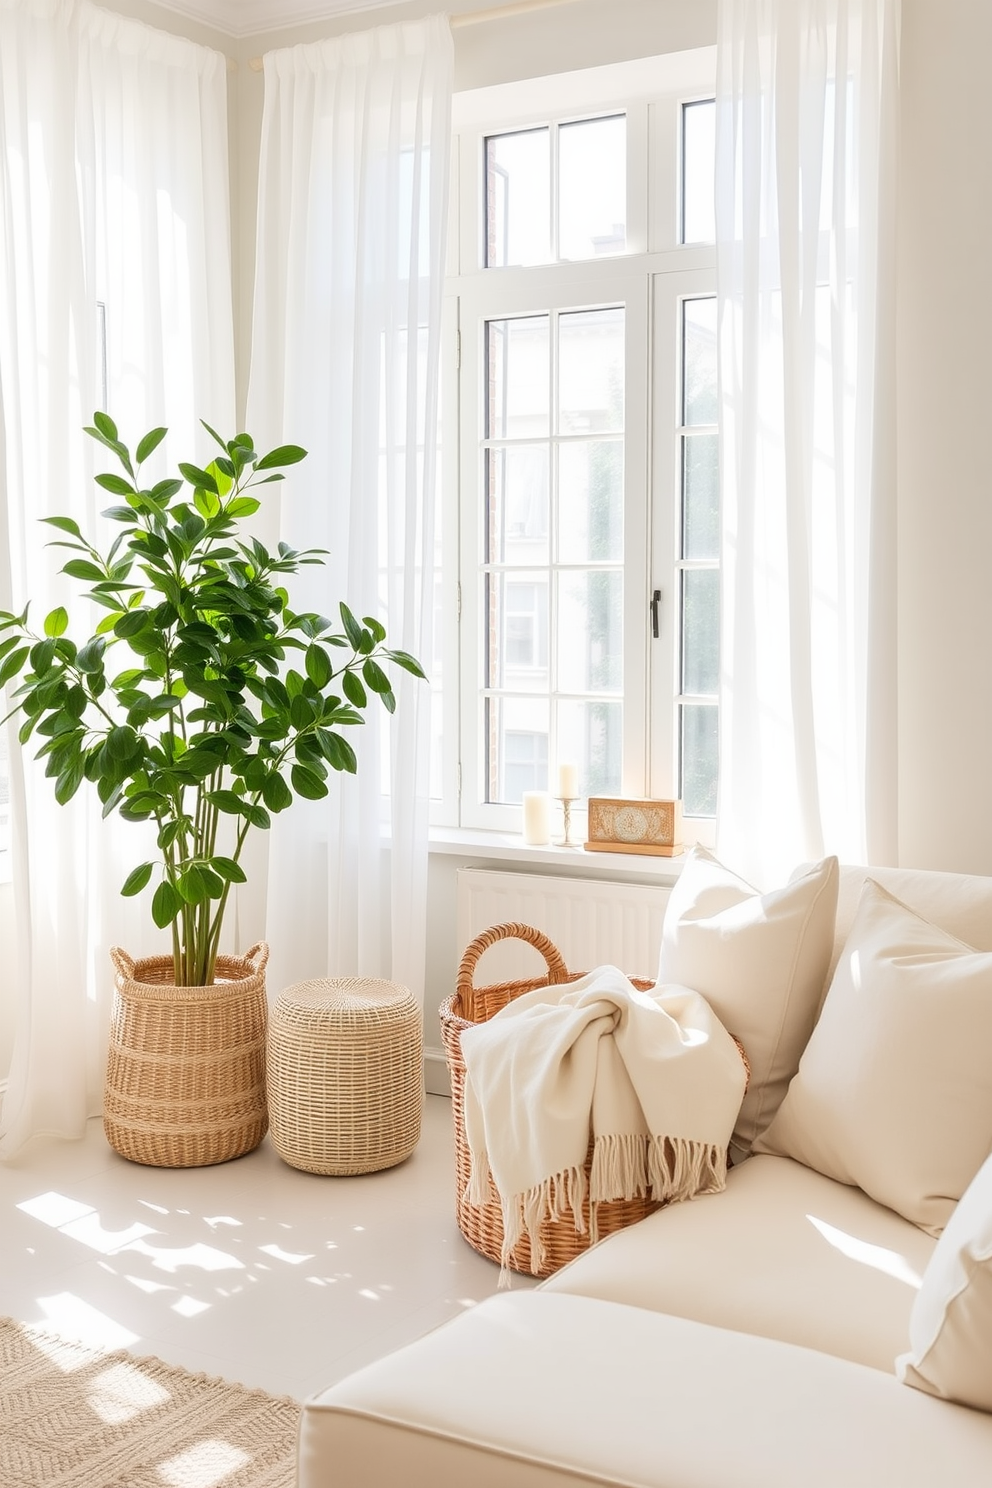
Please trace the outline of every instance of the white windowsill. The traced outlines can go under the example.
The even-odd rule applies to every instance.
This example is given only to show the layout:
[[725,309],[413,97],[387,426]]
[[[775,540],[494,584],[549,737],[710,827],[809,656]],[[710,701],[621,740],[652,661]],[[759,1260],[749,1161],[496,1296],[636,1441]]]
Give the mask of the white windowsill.
[[646,878],[662,884],[677,882],[684,861],[684,855],[676,858],[649,855],[587,851],[583,848],[565,848],[553,845],[537,847],[526,845],[518,834],[435,826],[430,829],[428,853],[511,863],[518,869],[550,870],[590,877]]

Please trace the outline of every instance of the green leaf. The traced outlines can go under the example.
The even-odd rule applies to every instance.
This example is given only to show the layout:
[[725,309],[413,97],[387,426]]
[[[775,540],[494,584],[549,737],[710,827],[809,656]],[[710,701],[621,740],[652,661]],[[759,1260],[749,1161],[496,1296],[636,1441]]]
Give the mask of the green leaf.
[[306,458],[307,451],[296,445],[286,445],[278,447],[259,459],[256,466],[256,470],[266,470],[297,463]]
[[194,504],[198,512],[209,521],[217,516],[221,508],[220,500],[217,494],[198,487],[194,495]]
[[268,775],[262,786],[262,797],[266,806],[273,812],[278,812],[285,809],[293,803],[293,794],[285,780],[278,774],[274,772]]
[[30,663],[34,673],[39,678],[51,668],[55,653],[55,639],[48,639],[34,645],[30,651]]
[[187,482],[197,488],[202,488],[217,494],[218,489],[216,480],[212,474],[189,463],[181,463],[178,468]]
[[97,410],[93,416],[95,427],[104,438],[115,441],[119,439],[118,429],[112,418],[104,412]]
[[76,752],[69,765],[58,775],[55,788],[55,798],[60,805],[65,805],[76,794],[83,779],[84,771],[84,759]]
[[411,655],[405,651],[389,649],[382,653],[403,669],[420,679],[427,680],[426,674],[418,661]]
[[243,798],[239,796],[230,790],[218,790],[207,793],[206,798],[207,802],[226,814],[241,814],[244,804]]
[[0,687],[20,672],[29,654],[29,647],[23,645],[7,656],[0,668]]
[[122,477],[112,473],[104,473],[95,476],[95,482],[109,493],[122,496],[129,496],[136,493],[134,487]]
[[183,482],[177,478],[171,477],[156,483],[147,494],[155,503],[166,504],[183,488]]
[[294,764],[291,771],[291,778],[293,787],[297,794],[306,799],[317,800],[325,797],[328,793],[328,788],[324,780],[312,769],[301,764]]
[[321,689],[328,685],[334,675],[330,660],[326,652],[321,646],[312,643],[307,649],[305,656],[305,663],[307,674],[314,685]]
[[113,760],[124,761],[129,759],[136,754],[139,748],[138,736],[133,729],[124,725],[120,725],[111,729],[107,736],[106,744],[108,756]]
[[247,881],[247,876],[242,868],[235,860],[225,857],[212,857],[210,861],[209,867],[226,881],[232,883],[243,883]]
[[102,661],[107,642],[104,637],[98,636],[91,639],[78,653],[76,659],[76,665],[80,671],[91,674],[99,671],[102,666]]
[[212,898],[220,898],[224,891],[223,881],[218,875],[200,863],[193,863],[177,877],[177,886],[182,897],[187,903],[195,905]]
[[267,811],[259,805],[245,802],[242,806],[242,815],[251,825],[264,830],[270,828],[271,820]]
[[55,516],[40,519],[47,524],[53,526],[62,531],[64,531],[77,538],[82,539],[82,535],[77,523],[72,518]]
[[344,739],[338,735],[326,730],[320,730],[318,736],[325,756],[332,767],[337,770],[353,774],[357,772],[357,758],[350,744]]
[[152,902],[152,916],[157,928],[164,929],[173,922],[181,910],[183,901],[171,883],[164,879],[155,891]]
[[151,862],[146,862],[134,870],[127,878],[121,890],[121,896],[126,897],[132,897],[139,893],[149,882],[154,866]]
[[367,616],[363,618],[363,624],[368,628],[377,644],[382,642],[386,636],[385,627],[376,618]]
[[364,709],[367,705],[367,694],[361,681],[355,673],[346,670],[342,678],[342,688],[349,701],[357,708]]
[[339,607],[343,625],[349,642],[354,650],[360,651],[362,647],[362,629],[348,607],[344,602],[340,602]]
[[137,464],[142,464],[161,442],[167,432],[166,427],[158,427],[148,432],[138,443],[135,453]]
[[103,581],[106,576],[105,572],[92,562],[82,559],[72,559],[67,562],[61,571],[67,575],[84,581],[97,582]]
[[230,500],[224,508],[225,515],[234,518],[243,518],[253,514],[259,510],[261,503],[255,498],[242,496]]
[[365,682],[372,691],[379,694],[385,694],[391,691],[391,685],[388,677],[372,658],[368,657],[363,664],[362,671]]
[[57,638],[64,633],[68,625],[68,615],[66,609],[60,606],[49,613],[44,622],[44,632],[46,636]]

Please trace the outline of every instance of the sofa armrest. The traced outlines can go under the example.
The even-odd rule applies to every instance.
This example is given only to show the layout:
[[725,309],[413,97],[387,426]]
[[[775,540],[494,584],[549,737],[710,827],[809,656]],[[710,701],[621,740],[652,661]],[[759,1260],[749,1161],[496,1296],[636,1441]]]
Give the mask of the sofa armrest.
[[472,1483],[473,1488],[560,1488],[580,1482],[643,1488],[836,1488],[930,1488],[936,1483],[985,1488],[992,1479],[992,1417],[931,1398],[876,1370],[802,1348],[623,1305],[577,1296],[534,1292],[497,1295],[417,1342],[313,1397],[304,1407],[300,1433],[299,1488],[375,1488],[392,1481],[413,1488]]

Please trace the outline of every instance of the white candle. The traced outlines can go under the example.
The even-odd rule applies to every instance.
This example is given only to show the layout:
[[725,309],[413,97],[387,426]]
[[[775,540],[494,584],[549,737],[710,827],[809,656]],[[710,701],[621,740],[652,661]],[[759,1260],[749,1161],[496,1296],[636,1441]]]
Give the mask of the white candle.
[[532,791],[523,793],[523,835],[525,843],[529,845],[542,845],[550,842],[550,796],[545,792]]
[[574,799],[578,797],[578,772],[577,765],[570,763],[563,763],[558,765],[558,797],[562,799]]

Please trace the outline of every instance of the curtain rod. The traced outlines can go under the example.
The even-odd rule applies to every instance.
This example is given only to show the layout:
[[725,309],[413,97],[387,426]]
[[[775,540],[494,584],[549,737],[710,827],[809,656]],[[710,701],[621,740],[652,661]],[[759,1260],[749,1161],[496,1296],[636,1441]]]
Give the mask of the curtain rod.
[[[555,7],[562,5],[575,3],[575,0],[510,0],[506,3],[484,10],[454,14],[449,17],[449,22],[452,29],[500,20],[509,17]],[[251,70],[259,72],[263,67],[262,57],[252,57],[248,64]]]

